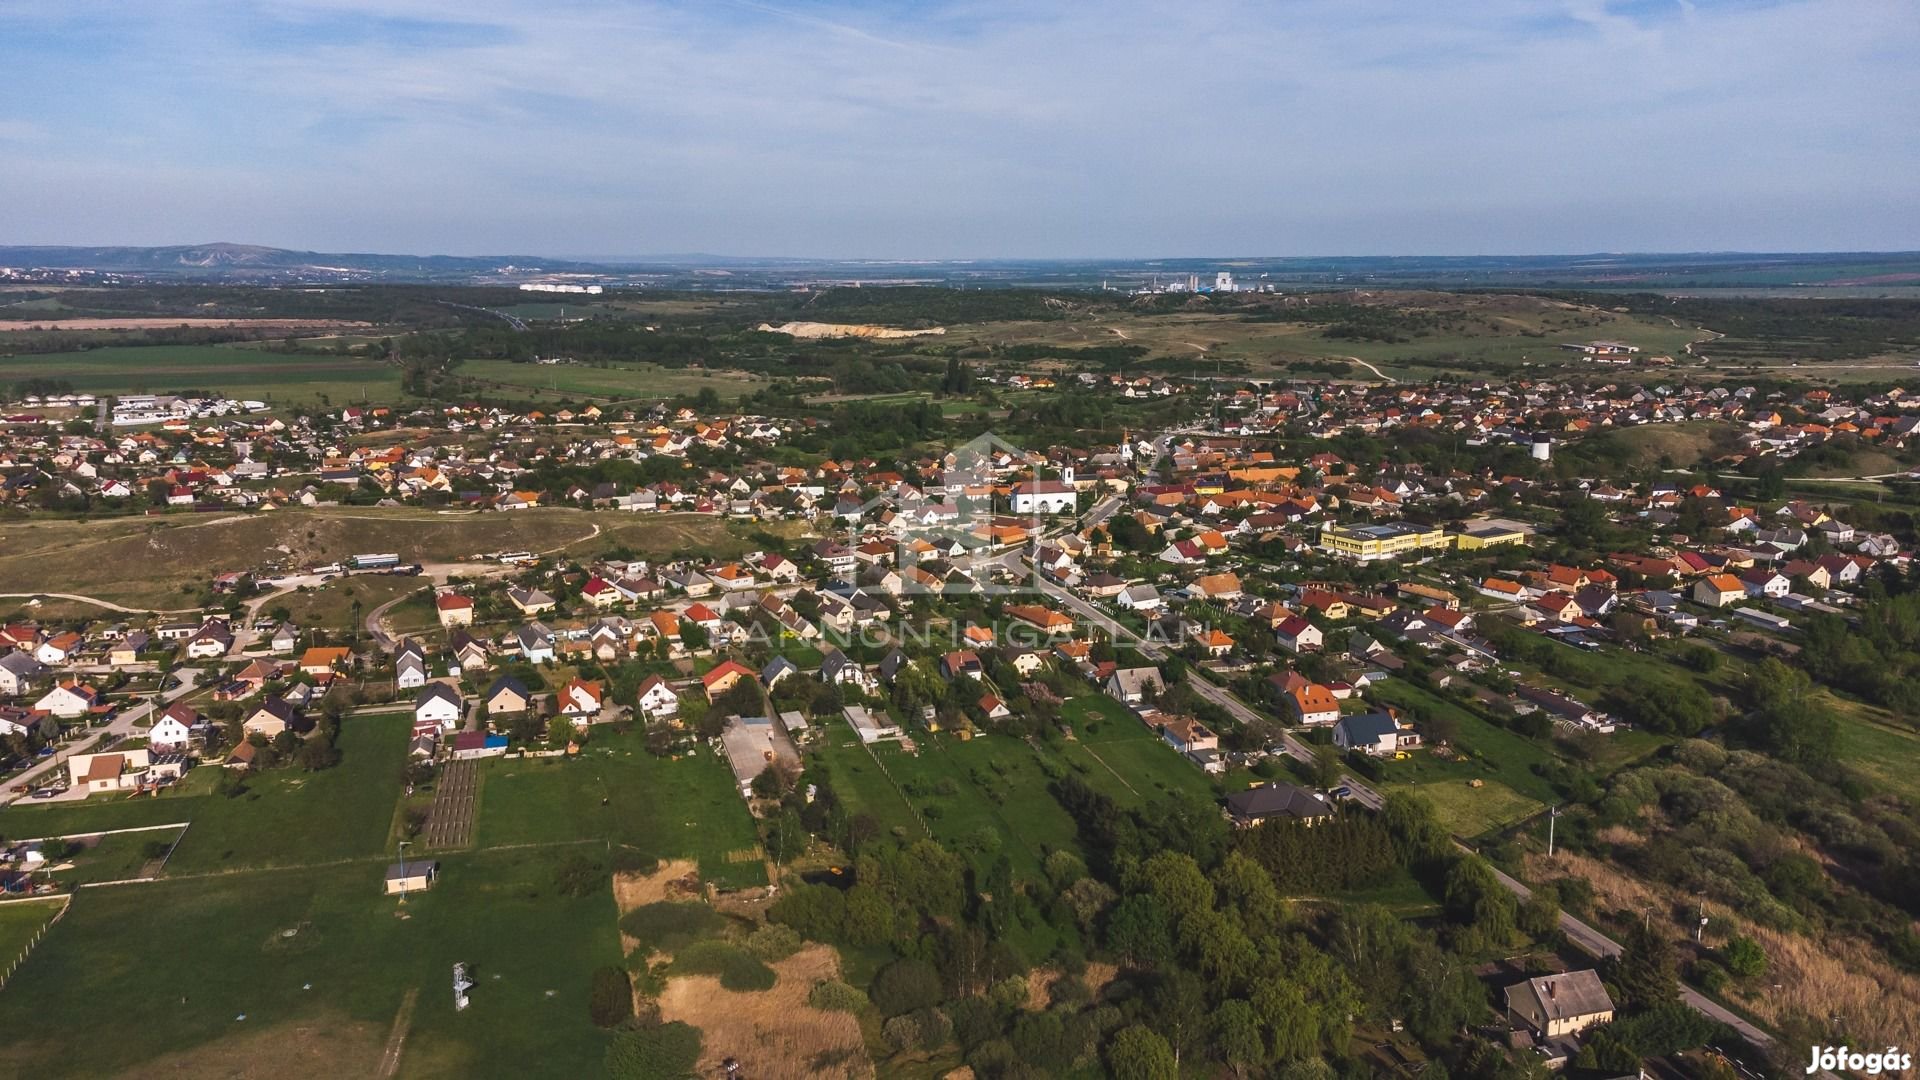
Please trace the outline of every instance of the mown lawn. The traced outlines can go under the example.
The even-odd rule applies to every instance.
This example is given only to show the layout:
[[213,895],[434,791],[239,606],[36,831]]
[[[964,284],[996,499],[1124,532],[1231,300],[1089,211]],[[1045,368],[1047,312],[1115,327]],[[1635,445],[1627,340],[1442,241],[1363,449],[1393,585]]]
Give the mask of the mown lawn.
[[205,798],[167,868],[170,876],[247,867],[301,865],[357,857],[374,857],[383,853],[400,792],[411,723],[410,713],[348,716],[342,721],[339,742],[342,762],[333,768],[310,773],[295,767],[274,769],[249,778],[245,794],[230,798],[217,795]]
[[[85,891],[0,997],[0,1028],[11,1035],[0,1051],[0,1074],[115,1076],[162,1058],[166,1075],[268,1074],[294,1062],[289,1043],[299,1044],[298,1075],[374,1076],[394,1018],[407,991],[419,991],[399,1072],[403,1078],[486,1075],[507,1061],[519,1075],[553,1077],[599,1075],[606,1039],[588,1020],[586,1001],[591,968],[620,961],[611,891],[603,885],[575,897],[556,889],[557,852],[474,853],[442,859],[439,883],[400,906],[383,894],[381,864],[260,872]],[[75,1038],[46,1026],[47,1016],[111,1016],[112,1038]],[[449,979],[455,962],[467,962],[477,984],[466,1012],[453,1009]]]
[[140,876],[150,861],[147,854],[149,845],[170,845],[181,835],[182,830],[169,829],[109,835],[99,838],[97,842],[72,857],[73,870],[54,875],[56,881],[70,886],[82,883],[121,881]]
[[852,728],[842,717],[820,719],[825,730],[806,751],[808,766],[824,765],[833,791],[854,814],[870,814],[884,829],[910,840],[925,836],[910,804],[860,742]]
[[598,730],[586,749],[573,759],[497,759],[483,763],[476,840],[480,847],[589,841],[620,843],[650,858],[695,858],[704,877],[727,887],[747,887],[767,884],[764,864],[758,853],[758,831],[727,765],[706,746],[676,760],[656,757],[645,750],[643,733],[635,731],[623,736]]
[[164,793],[156,797],[127,798],[123,795],[97,795],[79,802],[42,805],[24,799],[0,810],[0,837],[15,839],[58,837],[121,829],[190,822],[207,803],[205,796]]
[[41,927],[47,924],[59,910],[60,902],[55,900],[0,904],[0,972],[5,971],[23,951]]
[[1440,820],[1456,835],[1475,837],[1494,829],[1515,823],[1543,809],[1545,804],[1520,794],[1498,780],[1482,780],[1482,787],[1474,788],[1468,780],[1457,778],[1413,785],[1408,790],[1429,800],[1433,805]]

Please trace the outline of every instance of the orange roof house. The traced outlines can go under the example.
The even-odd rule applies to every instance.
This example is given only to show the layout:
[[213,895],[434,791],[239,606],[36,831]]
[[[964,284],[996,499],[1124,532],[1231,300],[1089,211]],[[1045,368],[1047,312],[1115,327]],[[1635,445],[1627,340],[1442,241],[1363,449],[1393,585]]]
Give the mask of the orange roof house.
[[724,694],[743,678],[752,679],[754,675],[751,669],[735,661],[727,660],[711,670],[702,677],[702,682],[705,693],[710,702]]

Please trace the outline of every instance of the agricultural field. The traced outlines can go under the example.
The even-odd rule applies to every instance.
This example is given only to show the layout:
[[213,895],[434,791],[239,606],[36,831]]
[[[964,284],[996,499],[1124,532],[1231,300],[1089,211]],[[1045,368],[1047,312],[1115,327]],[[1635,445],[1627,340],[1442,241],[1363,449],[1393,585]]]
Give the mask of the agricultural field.
[[607,841],[654,859],[691,858],[698,862],[702,876],[725,887],[742,888],[768,884],[756,828],[726,764],[705,747],[677,760],[658,758],[646,751],[641,731],[621,735],[601,728],[579,756],[569,759],[499,759],[482,763],[476,842],[481,848],[528,844],[589,843],[603,851]]
[[342,720],[338,744],[342,759],[336,767],[311,774],[292,766],[249,777],[244,793],[234,797],[205,798],[168,866],[169,876],[258,867],[304,865],[336,860],[379,857],[386,849],[401,787],[411,722],[410,713],[351,715]]
[[520,397],[538,401],[544,397],[556,400],[590,398],[636,402],[695,395],[709,388],[728,401],[753,392],[764,380],[742,371],[664,367],[642,364],[598,366],[579,364],[540,365],[503,360],[471,359],[463,361],[451,371],[455,379],[475,381],[493,396]]
[[[84,891],[0,998],[0,1026],[15,1035],[0,1052],[0,1074],[377,1076],[391,1033],[404,1035],[400,1077],[462,1077],[486,1071],[485,1062],[511,1061],[522,1076],[597,1076],[606,1036],[591,1025],[586,1006],[589,970],[620,959],[611,890],[604,885],[570,896],[555,884],[562,856],[545,851],[445,856],[435,888],[409,897],[404,909],[383,893],[379,860]],[[46,1015],[115,1017],[114,1038],[77,1039],[53,1033],[43,1022]],[[455,962],[467,963],[477,983],[469,1010],[455,1012],[448,983]]]
[[36,378],[58,378],[71,384],[75,390],[99,394],[152,393],[205,390],[276,405],[342,403],[353,401],[393,401],[400,397],[400,369],[363,358],[281,354],[238,346],[190,346],[156,345],[105,347],[73,352],[13,354],[0,341],[0,385]]

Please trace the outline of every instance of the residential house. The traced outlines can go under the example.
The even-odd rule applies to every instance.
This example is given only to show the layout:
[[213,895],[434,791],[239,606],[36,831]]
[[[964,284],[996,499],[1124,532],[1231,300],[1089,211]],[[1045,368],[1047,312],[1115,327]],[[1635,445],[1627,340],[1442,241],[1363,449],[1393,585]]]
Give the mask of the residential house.
[[1287,693],[1286,697],[1298,722],[1305,726],[1334,725],[1340,718],[1340,704],[1330,687],[1318,683],[1310,683]]
[[1274,629],[1276,643],[1291,652],[1297,653],[1321,651],[1323,645],[1323,634],[1318,628],[1303,616],[1295,614],[1282,620]]
[[872,675],[838,648],[833,648],[824,655],[818,678],[823,682],[836,685],[853,685],[868,693],[878,688]]
[[459,727],[464,718],[464,703],[458,689],[444,682],[435,682],[422,687],[414,702],[414,716],[416,725],[424,726],[430,723],[445,731],[451,731]]
[[1126,704],[1137,705],[1164,692],[1166,687],[1159,667],[1136,667],[1132,668],[1117,668],[1105,679],[1104,690],[1108,695]]
[[557,603],[552,596],[537,588],[516,587],[507,589],[507,599],[522,613],[530,616],[552,611]]
[[337,670],[343,670],[351,663],[352,655],[351,650],[345,647],[323,647],[318,646],[308,648],[302,655],[298,663],[300,670],[304,673],[318,677],[328,676]]
[[502,675],[494,680],[482,698],[483,706],[490,717],[525,713],[531,705],[531,695],[525,685],[515,677]]
[[148,730],[149,746],[157,751],[179,752],[185,750],[190,742],[192,731],[204,722],[198,712],[183,702],[173,702],[159,717]]
[[1722,573],[1709,575],[1698,579],[1693,585],[1692,596],[1695,602],[1711,607],[1725,607],[1747,598],[1747,588],[1738,576]]
[[743,678],[750,680],[754,678],[754,672],[749,668],[733,660],[725,660],[702,676],[703,689],[709,702],[714,701],[728,691]]
[[1336,723],[1333,730],[1333,745],[1344,750],[1358,750],[1373,756],[1388,756],[1420,744],[1420,737],[1409,728],[1404,728],[1390,715],[1378,712],[1346,716]]
[[642,716],[651,719],[675,716],[679,709],[678,698],[660,675],[651,675],[641,684],[638,691],[637,708]]
[[560,692],[558,698],[558,709],[561,714],[568,717],[577,727],[585,727],[598,717],[602,711],[604,692],[600,681],[574,678]]
[[1614,1015],[1614,1006],[1597,973],[1590,969],[1536,977],[1505,988],[1507,1017],[1516,1030],[1525,1030],[1541,1040],[1554,1040],[1576,1036],[1593,1027],[1611,1022]]
[[33,708],[63,720],[74,719],[87,715],[99,702],[98,690],[88,685],[67,680],[55,686],[34,703]]
[[50,667],[65,664],[71,661],[84,643],[82,635],[72,632],[64,632],[52,636],[38,644],[34,651],[34,658],[42,664]]
[[9,696],[19,696],[27,692],[38,682],[45,677],[49,669],[26,651],[14,650],[0,658],[0,693]]
[[243,720],[243,730],[250,735],[255,733],[271,739],[284,731],[291,731],[296,734],[304,734],[314,728],[314,722],[300,710],[281,697],[271,696],[260,702]]
[[1284,782],[1273,782],[1235,793],[1226,799],[1226,811],[1231,821],[1238,827],[1250,827],[1272,820],[1297,822],[1309,826],[1330,820],[1334,815],[1334,805],[1322,794],[1314,793]]
[[944,678],[951,680],[965,675],[981,681],[985,678],[984,666],[977,653],[971,650],[963,650],[946,653],[941,659],[941,673]]
[[445,592],[438,595],[435,600],[436,613],[441,626],[448,628],[472,625],[474,617],[475,602],[469,597],[455,592]]

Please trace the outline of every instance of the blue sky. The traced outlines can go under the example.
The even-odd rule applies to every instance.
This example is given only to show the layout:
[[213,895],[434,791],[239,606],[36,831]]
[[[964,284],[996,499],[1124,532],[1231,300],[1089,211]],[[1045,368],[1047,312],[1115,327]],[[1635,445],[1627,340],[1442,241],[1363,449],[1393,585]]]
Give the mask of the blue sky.
[[996,0],[914,3],[724,0],[679,4],[597,0],[288,0],[240,5],[227,0],[0,0],[0,243],[191,243],[226,240],[319,250],[616,255],[675,253],[893,258],[1538,253],[1602,251],[1918,249],[1920,244],[1920,10],[1912,0],[1586,0],[1095,2]]

